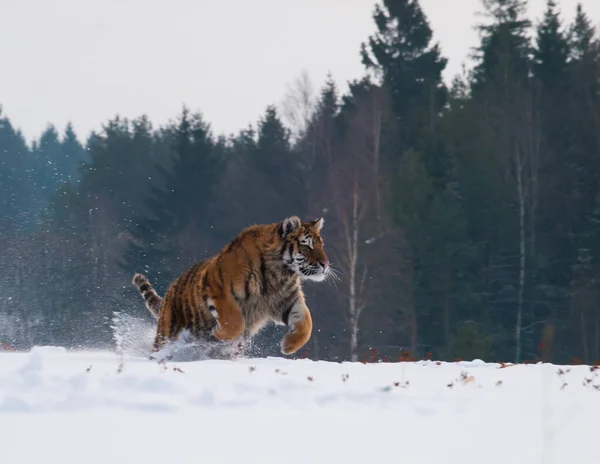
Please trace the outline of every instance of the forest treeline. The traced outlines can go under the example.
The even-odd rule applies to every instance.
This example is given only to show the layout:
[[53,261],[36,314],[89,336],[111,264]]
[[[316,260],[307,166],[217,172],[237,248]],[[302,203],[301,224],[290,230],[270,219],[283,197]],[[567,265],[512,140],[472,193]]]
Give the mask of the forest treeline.
[[[294,214],[307,218],[325,217],[324,242],[340,281],[305,285],[314,320],[314,336],[300,355],[329,360],[358,359],[375,350],[382,357],[398,358],[404,351],[420,357],[521,361],[539,358],[560,363],[577,358],[589,363],[600,360],[600,44],[598,34],[580,5],[567,22],[553,1],[548,1],[544,16],[534,23],[526,14],[525,0],[481,0],[480,42],[473,55],[473,65],[446,85],[442,78],[447,61],[417,0],[384,0],[373,11],[374,35],[366,38],[360,52],[365,74],[342,93],[331,77],[316,91],[300,78],[281,109],[270,104],[256,123],[231,135],[216,135],[200,111],[183,108],[169,124],[155,128],[145,115],[133,120],[114,117],[81,143],[70,125],[60,134],[52,125],[30,147],[5,114],[0,118],[0,341],[19,348],[45,343],[75,347],[109,347],[113,344],[110,320],[115,310],[146,319],[148,311],[130,282],[133,271],[145,272],[161,294],[175,275],[220,249],[243,228],[253,223],[275,222]],[[277,340],[282,329],[273,327],[262,333],[263,340]],[[278,344],[265,345],[264,354],[278,354]]]

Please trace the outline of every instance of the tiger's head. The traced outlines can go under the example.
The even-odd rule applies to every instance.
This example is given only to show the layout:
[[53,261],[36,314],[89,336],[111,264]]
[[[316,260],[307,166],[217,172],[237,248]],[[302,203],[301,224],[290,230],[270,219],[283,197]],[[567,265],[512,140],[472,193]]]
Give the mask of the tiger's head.
[[294,273],[298,275],[303,279],[319,282],[323,281],[330,275],[331,271],[329,264],[329,260],[325,252],[323,240],[320,233],[324,223],[324,219],[320,218],[313,221],[303,222],[296,216],[292,216],[287,218],[279,224],[279,233],[283,241],[282,252],[282,258],[286,266]]

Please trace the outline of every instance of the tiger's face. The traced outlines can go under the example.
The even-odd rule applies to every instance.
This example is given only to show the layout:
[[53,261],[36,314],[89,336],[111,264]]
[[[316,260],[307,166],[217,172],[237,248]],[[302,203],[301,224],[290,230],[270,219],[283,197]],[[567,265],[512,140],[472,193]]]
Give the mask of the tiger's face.
[[281,224],[280,229],[282,238],[284,242],[282,256],[283,261],[288,268],[303,279],[320,282],[326,279],[330,274],[331,270],[329,264],[329,260],[325,252],[323,240],[320,233],[324,223],[323,217],[314,221],[302,222],[298,217],[292,216],[284,220]]

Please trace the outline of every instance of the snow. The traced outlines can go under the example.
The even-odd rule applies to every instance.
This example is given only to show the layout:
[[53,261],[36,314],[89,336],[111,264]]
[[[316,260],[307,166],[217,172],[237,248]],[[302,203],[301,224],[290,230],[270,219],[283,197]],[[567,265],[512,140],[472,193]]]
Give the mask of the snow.
[[271,358],[158,363],[145,358],[98,351],[69,351],[59,347],[34,347],[30,352],[0,353],[0,461],[13,464],[47,462],[74,463],[301,463],[456,463],[517,464],[579,462],[600,462],[600,449],[596,444],[600,414],[600,372],[588,366],[522,365],[504,367],[479,360],[456,363],[439,363],[431,361],[392,363],[347,363]]

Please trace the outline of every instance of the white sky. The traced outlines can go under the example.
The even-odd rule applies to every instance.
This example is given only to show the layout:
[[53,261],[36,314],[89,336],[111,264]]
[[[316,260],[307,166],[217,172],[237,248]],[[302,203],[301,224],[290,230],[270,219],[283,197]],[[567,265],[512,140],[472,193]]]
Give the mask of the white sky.
[[[371,14],[375,0],[81,0],[0,0],[0,103],[5,113],[30,141],[51,122],[62,132],[67,122],[71,120],[81,140],[116,114],[132,118],[146,113],[157,126],[176,116],[184,103],[194,110],[202,111],[216,133],[230,133],[255,123],[269,103],[280,104],[289,84],[303,71],[307,71],[316,87],[321,86],[329,70],[344,89],[346,81],[364,75],[359,55],[360,45],[374,29]],[[472,27],[477,19],[475,12],[480,9],[480,0],[420,0],[449,64],[445,76],[448,81],[458,71],[473,45],[477,45],[477,36]],[[600,23],[600,0],[580,0],[594,24]],[[541,17],[546,0],[530,0],[531,18],[535,21]],[[578,0],[558,0],[565,18],[572,18]]]

